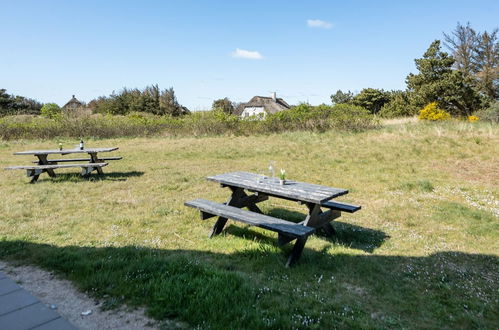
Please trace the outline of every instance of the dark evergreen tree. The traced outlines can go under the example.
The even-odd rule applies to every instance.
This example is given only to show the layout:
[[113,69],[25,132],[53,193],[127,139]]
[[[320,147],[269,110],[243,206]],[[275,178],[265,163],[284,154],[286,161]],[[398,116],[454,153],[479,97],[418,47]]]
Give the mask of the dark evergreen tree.
[[355,105],[360,106],[368,110],[373,114],[377,114],[381,109],[384,105],[390,101],[390,94],[381,89],[365,88],[360,93],[356,95],[352,98],[351,103]]
[[389,91],[390,97],[390,102],[384,104],[379,113],[380,116],[387,118],[391,118],[407,116],[412,116],[416,115],[419,109],[418,109],[411,105],[410,100],[411,99],[409,93],[405,91]]
[[181,106],[178,102],[174,92],[173,87],[171,87],[162,91],[159,98],[160,108],[160,114],[165,115],[178,116],[182,116],[191,112],[185,107]]
[[235,107],[233,103],[226,97],[222,99],[215,100],[212,105],[212,110],[216,110],[218,109],[223,111],[224,113],[229,114],[233,114],[235,110]]
[[179,116],[189,113],[189,110],[179,104],[172,88],[160,91],[158,85],[151,85],[142,90],[136,89],[129,89],[125,88],[118,94],[114,92],[108,97],[100,97],[89,102],[89,105],[95,113],[104,113],[118,115],[125,115],[131,112],[145,112],[157,115],[166,115]]
[[343,91],[339,90],[336,93],[331,95],[330,97],[333,104],[341,104],[348,103],[352,100],[353,96],[354,96],[352,92],[349,91],[345,93]]
[[40,114],[40,109],[42,108],[43,104],[33,99],[27,98],[20,96],[9,95],[5,89],[0,89],[0,116],[5,115],[27,114],[31,114],[35,115]]
[[409,74],[406,79],[408,90],[411,96],[411,105],[421,108],[432,102],[437,102],[441,108],[445,109],[453,115],[469,115],[480,108],[482,104],[482,100],[474,88],[473,78],[469,77],[465,77],[461,71],[453,70],[452,67],[455,61],[450,55],[440,50],[440,40],[435,40],[424,54],[422,58],[415,60],[419,74]]

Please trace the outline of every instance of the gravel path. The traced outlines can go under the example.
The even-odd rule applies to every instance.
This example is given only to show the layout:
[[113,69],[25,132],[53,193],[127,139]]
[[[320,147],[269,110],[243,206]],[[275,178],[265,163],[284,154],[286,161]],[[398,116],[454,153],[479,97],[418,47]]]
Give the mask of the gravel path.
[[[0,270],[7,274],[21,286],[35,296],[41,301],[49,306],[56,308],[57,312],[78,328],[83,329],[118,329],[122,330],[135,329],[160,329],[160,324],[156,321],[145,316],[144,309],[134,309],[123,307],[109,311],[100,311],[101,304],[75,289],[73,285],[69,281],[60,279],[51,273],[32,266],[14,266],[6,262],[0,261]],[[173,329],[186,328],[179,323],[171,321],[161,324],[162,329],[168,328]]]

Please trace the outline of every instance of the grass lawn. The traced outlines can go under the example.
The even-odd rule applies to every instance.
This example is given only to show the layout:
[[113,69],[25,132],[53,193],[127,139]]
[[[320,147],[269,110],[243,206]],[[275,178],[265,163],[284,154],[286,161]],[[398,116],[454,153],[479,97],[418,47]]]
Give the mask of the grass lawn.
[[[71,280],[82,290],[105,301],[108,308],[124,303],[145,306],[150,315],[158,319],[173,318],[184,321],[192,327],[230,329],[245,328],[496,328],[499,323],[499,126],[482,123],[449,122],[437,124],[403,123],[361,133],[328,132],[320,133],[297,132],[266,136],[186,138],[154,138],[86,140],[87,147],[119,146],[123,160],[111,162],[102,178],[94,175],[88,180],[79,178],[77,169],[58,171],[65,174],[51,180],[45,173],[36,184],[29,184],[23,171],[0,171],[0,259],[35,264],[54,271]],[[353,214],[345,214],[334,223],[338,233],[334,240],[313,236],[308,241],[299,264],[288,270],[284,266],[291,245],[279,249],[275,233],[230,222],[223,234],[212,239],[207,237],[215,219],[200,221],[197,211],[183,206],[184,201],[196,198],[225,201],[230,191],[205,180],[205,176],[239,170],[263,173],[271,160],[275,160],[278,168],[285,168],[290,179],[349,189],[350,193],[339,200],[362,205],[362,210]],[[33,159],[27,156],[13,156],[12,152],[33,149],[57,148],[58,140],[0,142],[0,167],[27,164]],[[292,202],[272,199],[260,204],[266,214],[300,220],[305,212],[304,207]],[[64,145],[73,145],[78,141],[63,140]]]

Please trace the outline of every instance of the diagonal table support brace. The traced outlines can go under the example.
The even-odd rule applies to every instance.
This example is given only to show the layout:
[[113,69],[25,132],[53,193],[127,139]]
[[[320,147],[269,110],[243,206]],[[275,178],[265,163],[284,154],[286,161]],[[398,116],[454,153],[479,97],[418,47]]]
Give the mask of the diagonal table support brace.
[[[329,210],[325,212],[321,211],[320,205],[316,204],[306,203],[309,210],[309,213],[304,221],[300,222],[300,224],[311,227],[323,230],[326,235],[330,237],[336,234],[334,227],[329,223],[336,218],[340,217],[341,212],[336,210]],[[295,238],[281,234],[278,234],[278,245],[281,246],[290,242]]]
[[[263,201],[268,199],[268,196],[263,194],[253,195],[249,195],[245,192],[243,188],[229,186],[232,192],[231,196],[229,198],[225,204],[231,206],[242,208],[247,207],[250,211],[262,214],[262,212],[256,204]],[[216,222],[209,236],[212,237],[221,233],[228,219],[223,217],[219,217]],[[203,220],[211,217],[212,216],[200,214]]]
[[[38,165],[50,165],[49,161],[47,159],[47,155],[45,154],[38,154],[36,155],[39,160],[38,163]],[[43,171],[48,173],[50,177],[55,177],[56,175],[53,169],[45,169],[47,170],[43,170]]]
[[[90,159],[90,163],[98,163],[103,162],[97,157],[97,153],[93,152],[90,152],[89,154],[91,158]],[[95,169],[97,170],[98,174],[102,174],[101,175],[104,173],[101,167],[96,167]],[[94,168],[91,169],[94,170]]]

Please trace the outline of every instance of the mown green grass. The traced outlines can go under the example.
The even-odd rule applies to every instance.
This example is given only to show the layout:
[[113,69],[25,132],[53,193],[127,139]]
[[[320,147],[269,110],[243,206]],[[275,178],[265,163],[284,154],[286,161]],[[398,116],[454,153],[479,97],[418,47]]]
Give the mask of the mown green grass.
[[[92,176],[90,180],[81,179],[70,169],[54,180],[44,176],[32,186],[22,171],[0,171],[0,258],[22,263],[33,263],[54,271],[71,280],[82,290],[103,300],[109,308],[125,303],[134,306],[145,306],[149,314],[157,319],[176,318],[194,327],[218,328],[494,328],[499,323],[498,306],[499,280],[498,162],[499,128],[490,124],[453,122],[432,124],[407,123],[359,133],[334,132],[318,133],[299,132],[245,137],[226,136],[198,138],[131,138],[99,140],[85,139],[88,146],[119,146],[123,160],[112,162],[103,177]],[[214,220],[201,221],[195,211],[183,206],[184,201],[195,198],[224,201],[230,192],[204,179],[208,175],[238,170],[264,172],[271,159],[287,170],[288,178],[349,189],[351,193],[340,200],[362,205],[362,210],[354,214],[345,214],[335,224],[338,234],[333,240],[315,236],[308,241],[302,258],[296,268],[286,269],[284,264],[291,247],[278,248],[275,233],[231,222],[223,234],[212,239],[207,237]],[[59,139],[28,141],[5,141],[0,143],[1,167],[28,163],[31,158],[11,155],[16,151],[57,146]],[[306,209],[295,203],[272,199],[261,204],[265,213],[299,221]],[[77,141],[63,140],[69,146]]]

